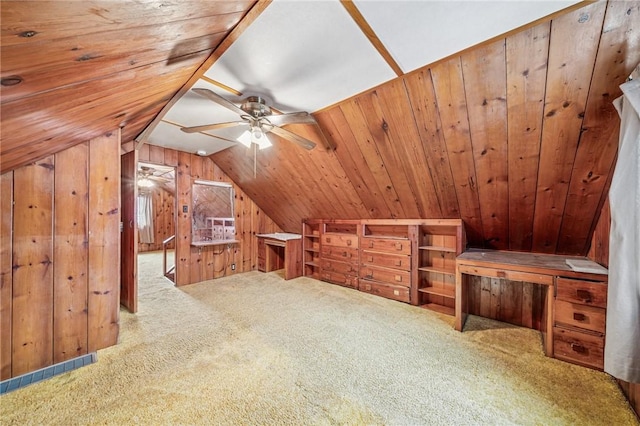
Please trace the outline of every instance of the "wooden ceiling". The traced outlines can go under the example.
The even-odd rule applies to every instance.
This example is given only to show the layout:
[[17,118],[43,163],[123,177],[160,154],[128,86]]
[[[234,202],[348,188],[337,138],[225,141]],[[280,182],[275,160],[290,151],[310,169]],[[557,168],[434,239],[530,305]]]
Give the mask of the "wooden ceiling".
[[[356,218],[463,218],[472,246],[583,254],[606,194],[617,149],[618,117],[610,102],[620,94],[619,86],[640,60],[640,5],[633,1],[599,1],[554,19],[492,41],[406,75],[315,114],[333,148],[304,151],[284,141],[257,153],[255,177],[253,153],[240,146],[212,155],[212,159],[285,231],[299,232],[301,219],[313,217]],[[149,1],[120,3],[105,1],[35,2],[3,1],[1,11],[1,171],[7,171],[120,127],[123,143],[133,140],[171,101],[175,94],[188,89],[198,71],[210,64],[261,11],[263,1]]]
[[202,64],[212,60],[212,52],[223,47],[222,43],[243,18],[248,26],[253,18],[249,13],[256,0],[219,1],[153,0],[129,2],[101,1],[3,1],[1,5],[1,79],[0,83],[2,139],[0,169],[6,171],[121,127],[123,141],[132,141],[190,79]]
[[551,253],[585,254],[606,193],[616,155],[619,120],[611,102],[622,93],[619,88],[640,60],[640,3],[615,1],[594,3],[536,26],[509,35],[404,76],[315,114],[336,150],[317,149],[309,152],[281,143],[257,153],[257,174],[254,178],[252,155],[242,148],[232,148],[212,155],[213,160],[285,231],[299,231],[302,218],[463,218],[471,246]]

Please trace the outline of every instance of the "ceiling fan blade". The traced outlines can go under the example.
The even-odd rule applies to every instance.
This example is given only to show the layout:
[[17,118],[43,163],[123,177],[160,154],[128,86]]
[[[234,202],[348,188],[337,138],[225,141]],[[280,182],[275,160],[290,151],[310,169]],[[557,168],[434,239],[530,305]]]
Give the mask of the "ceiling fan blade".
[[247,113],[231,102],[219,95],[212,91],[208,89],[202,88],[194,88],[193,91],[198,94],[209,99],[230,110],[241,116],[247,115]]
[[269,131],[283,138],[293,142],[299,145],[308,150],[313,149],[316,145],[315,143],[309,140],[287,130],[277,126],[273,126]]
[[247,124],[247,122],[243,121],[237,121],[233,122],[228,122],[211,124],[198,126],[186,127],[181,127],[181,130],[187,133],[193,133],[205,131],[210,130],[225,128],[234,127]]
[[317,124],[316,119],[307,112],[292,112],[294,113],[289,113],[277,115],[271,115],[264,118],[269,122],[275,126],[279,126],[291,124]]

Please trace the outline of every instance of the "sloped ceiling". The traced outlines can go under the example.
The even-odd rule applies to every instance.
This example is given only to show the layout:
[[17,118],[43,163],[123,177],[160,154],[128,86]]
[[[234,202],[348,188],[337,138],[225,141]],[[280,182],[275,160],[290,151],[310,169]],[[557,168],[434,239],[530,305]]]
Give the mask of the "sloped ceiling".
[[637,2],[597,2],[560,16],[396,78],[366,92],[315,113],[335,149],[306,151],[281,143],[257,153],[257,174],[254,178],[253,156],[246,149],[236,147],[213,154],[213,160],[284,229],[297,232],[301,218],[320,217],[427,218],[462,217],[472,246],[540,252],[584,254],[607,189],[617,149],[618,117],[610,102],[620,94],[619,87],[640,60],[640,13]]
[[[133,139],[192,152],[203,148],[212,158],[284,231],[298,232],[305,217],[373,218],[462,217],[473,246],[567,253],[584,253],[610,178],[616,152],[618,118],[610,103],[620,92],[618,88],[640,59],[638,2],[615,1],[573,6],[569,11],[516,31],[512,30],[577,2],[406,2],[400,1],[236,2],[147,0],[135,2],[86,1],[82,2],[2,2],[1,168],[3,172],[121,126],[125,143]],[[273,147],[256,153],[234,143],[234,134],[186,136],[178,126],[234,120],[210,102],[187,91],[191,86],[208,87],[235,101],[249,94],[262,94],[282,111],[305,110],[313,112],[331,146],[325,148],[320,137],[306,127],[289,128],[320,143],[310,152],[277,138]]]

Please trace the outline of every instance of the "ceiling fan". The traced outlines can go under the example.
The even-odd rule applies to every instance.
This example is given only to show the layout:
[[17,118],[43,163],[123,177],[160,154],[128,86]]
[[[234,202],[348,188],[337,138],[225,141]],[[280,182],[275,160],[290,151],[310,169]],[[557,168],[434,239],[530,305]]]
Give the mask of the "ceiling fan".
[[[138,187],[149,187],[153,186],[155,181],[161,184],[165,184],[172,181],[173,179],[162,176],[165,172],[156,170],[155,168],[149,166],[139,165],[138,172]],[[157,171],[161,174],[156,174]]]
[[239,137],[239,141],[249,147],[254,143],[261,148],[272,146],[265,134],[270,132],[297,144],[309,151],[315,147],[315,143],[282,127],[291,124],[311,124],[319,127],[317,121],[307,112],[297,112],[278,114],[274,114],[274,110],[266,103],[265,99],[259,96],[250,96],[244,99],[240,107],[221,96],[208,89],[200,88],[193,88],[194,92],[215,102],[239,115],[242,120],[188,127],[182,127],[181,130],[187,133],[192,133],[239,126],[248,126],[248,130]]

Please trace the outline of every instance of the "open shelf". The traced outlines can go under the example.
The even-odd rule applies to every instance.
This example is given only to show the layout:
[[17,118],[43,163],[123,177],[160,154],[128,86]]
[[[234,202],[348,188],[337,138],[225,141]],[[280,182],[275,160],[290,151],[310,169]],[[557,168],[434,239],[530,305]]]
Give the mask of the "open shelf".
[[426,303],[428,304],[419,305],[419,307],[430,310],[440,313],[452,316],[456,315],[455,314],[455,309],[452,307],[431,303]]
[[440,267],[432,266],[423,266],[418,268],[419,271],[428,272],[440,273],[448,275],[453,276],[455,275],[455,271],[454,271]]
[[455,291],[454,289],[450,289],[435,287],[423,287],[418,290],[419,292],[429,294],[440,296],[448,298],[455,299]]
[[456,248],[441,246],[420,246],[419,249],[422,250],[438,251],[445,252],[450,252],[454,253],[456,252]]

